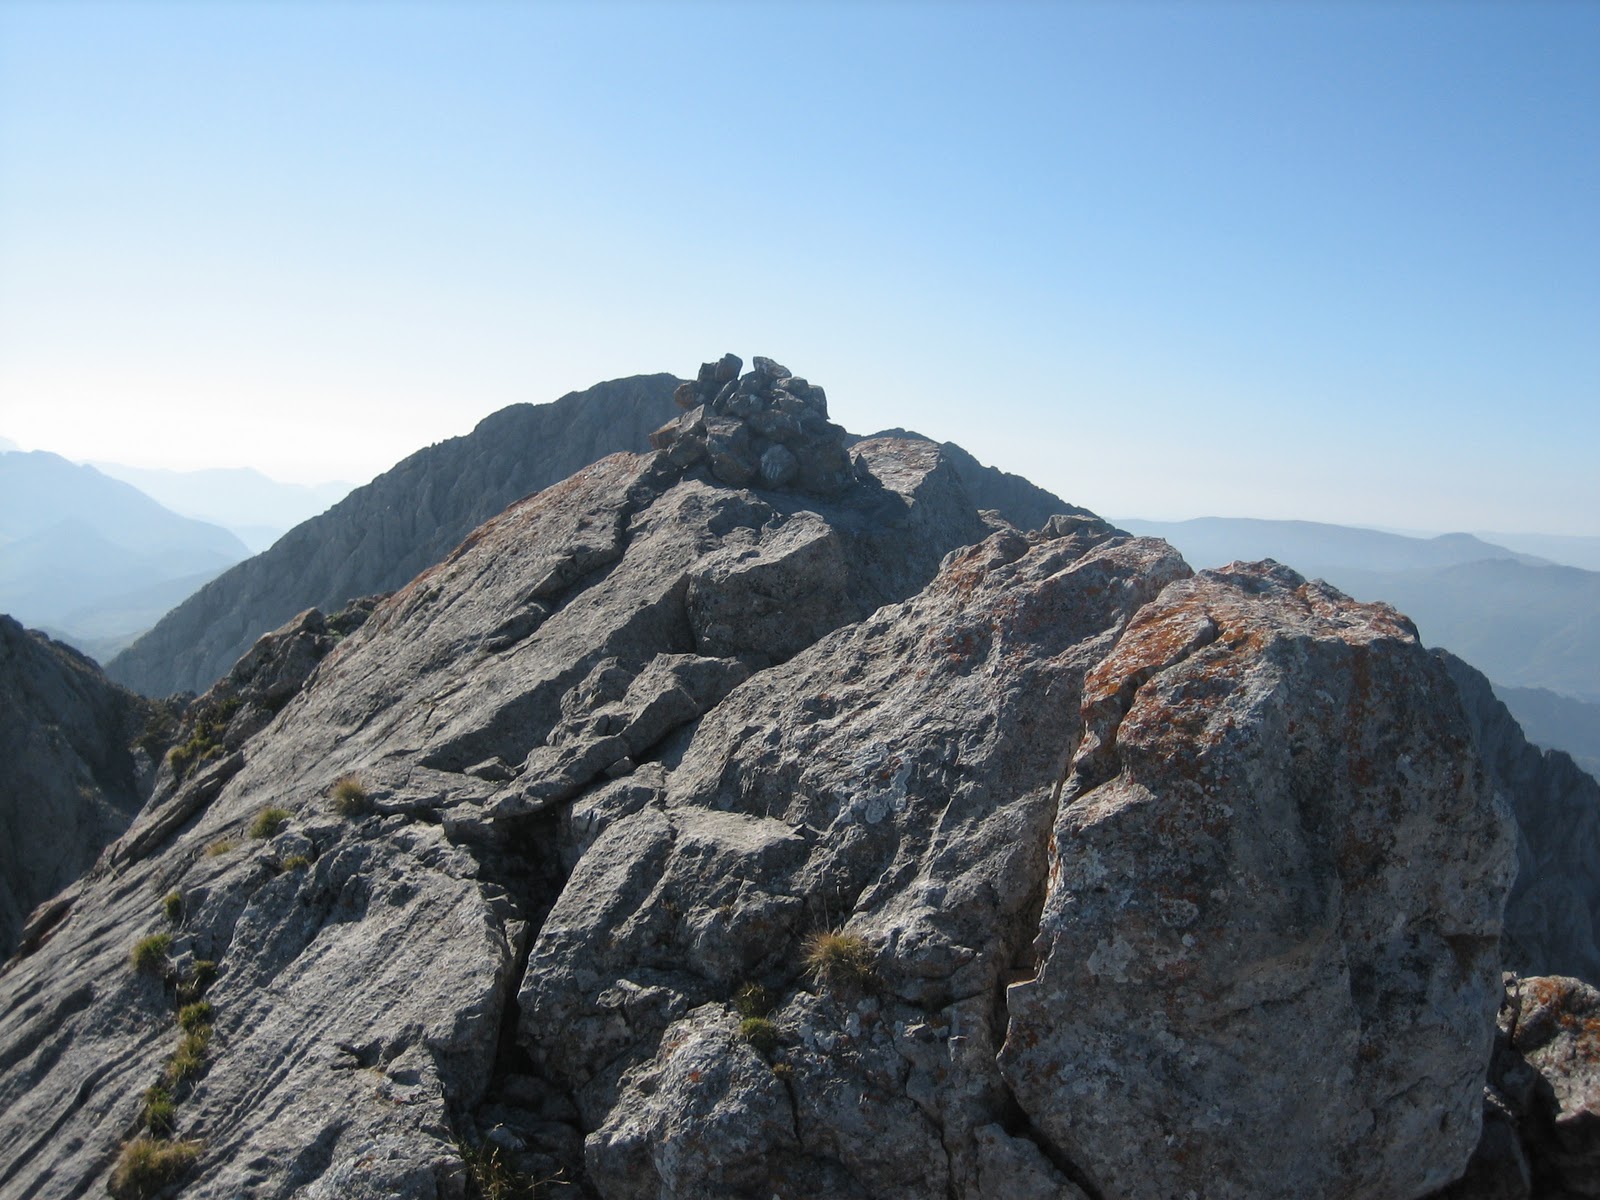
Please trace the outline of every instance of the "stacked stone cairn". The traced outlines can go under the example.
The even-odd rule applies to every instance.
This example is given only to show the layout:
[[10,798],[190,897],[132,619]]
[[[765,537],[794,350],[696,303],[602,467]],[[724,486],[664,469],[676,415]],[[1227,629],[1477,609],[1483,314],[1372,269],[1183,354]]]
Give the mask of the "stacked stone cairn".
[[674,397],[686,413],[651,434],[651,446],[666,453],[670,461],[684,469],[704,461],[713,477],[730,486],[796,490],[824,497],[841,495],[854,481],[853,465],[844,445],[844,430],[829,421],[825,392],[770,359],[756,356],[751,371],[741,376],[742,358],[727,353],[719,361],[702,364],[696,380],[679,385]]

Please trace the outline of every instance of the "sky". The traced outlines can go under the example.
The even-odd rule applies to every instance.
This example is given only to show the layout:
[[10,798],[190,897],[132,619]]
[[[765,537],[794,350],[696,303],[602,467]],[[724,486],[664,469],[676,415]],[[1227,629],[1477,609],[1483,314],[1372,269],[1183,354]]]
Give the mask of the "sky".
[[857,433],[898,425],[938,437],[1108,516],[1295,518],[1424,530],[1489,529],[1600,535],[1600,3],[681,3],[89,2],[0,0],[0,434],[27,448],[148,467],[252,466],[282,481],[363,480],[510,403],[543,402],[610,377],[694,368],[724,352],[770,355],[828,390],[833,418]]

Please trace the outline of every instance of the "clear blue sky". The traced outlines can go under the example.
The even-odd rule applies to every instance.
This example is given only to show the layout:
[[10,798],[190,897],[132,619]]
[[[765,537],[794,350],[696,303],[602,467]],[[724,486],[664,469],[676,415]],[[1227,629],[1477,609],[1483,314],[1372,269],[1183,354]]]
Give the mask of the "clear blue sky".
[[1600,535],[1600,4],[998,4],[30,3],[0,2],[0,435],[72,456],[161,466],[254,465],[282,479],[362,478],[512,402],[545,401],[604,378],[662,369],[684,374],[722,351],[772,355],[828,389],[836,418],[858,432],[897,424],[947,439],[1107,515],[1292,517],[1427,529],[1492,528]]

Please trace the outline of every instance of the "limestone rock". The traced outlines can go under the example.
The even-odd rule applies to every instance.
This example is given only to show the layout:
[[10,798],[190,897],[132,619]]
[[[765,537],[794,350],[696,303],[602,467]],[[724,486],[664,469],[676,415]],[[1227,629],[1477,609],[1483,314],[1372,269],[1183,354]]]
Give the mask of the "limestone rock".
[[1511,978],[1500,1018],[1500,1035],[1491,1077],[1516,1121],[1538,1194],[1600,1197],[1600,992],[1579,980],[1560,977]]
[[1510,818],[1485,784],[1449,680],[1404,619],[1269,563],[1205,572],[1146,607],[1085,684],[1086,733],[1063,792],[1048,899],[1040,923],[1038,977],[1011,986],[1003,1070],[1023,1108],[1104,1197],[1180,1196],[1203,1179],[1206,1196],[1416,1196],[1458,1177],[1478,1137],[1488,1024],[1499,997],[1499,918],[1512,867]]
[[[133,826],[58,903],[48,930],[0,971],[0,1189],[44,1200],[99,1193],[162,1078],[172,1085],[171,1135],[201,1143],[182,1195],[463,1197],[488,1155],[530,1180],[561,1179],[578,1195],[1118,1200],[1130,1196],[1414,1196],[1461,1175],[1474,1141],[1499,981],[1496,937],[1510,865],[1508,827],[1483,786],[1453,687],[1401,619],[1264,565],[1196,579],[1166,543],[1131,537],[1083,511],[1049,515],[1029,534],[977,509],[950,456],[928,440],[870,438],[845,451],[819,388],[775,362],[725,357],[702,367],[649,454],[607,456],[493,516],[345,633],[310,613],[261,646],[193,714],[185,738],[216,742],[177,766]],[[786,486],[730,485],[712,435],[740,453],[783,445],[798,467]],[[203,994],[212,1034],[184,1048],[178,1012]]]
[[[1007,1112],[1006,1090],[994,1062],[1000,1034],[992,1001],[998,981],[1026,954],[1044,884],[1053,783],[1077,741],[1079,682],[1136,609],[1188,570],[1163,543],[1130,540],[1101,523],[1054,540],[1002,533],[950,556],[920,596],[831,634],[786,662],[758,673],[710,710],[658,789],[589,844],[538,938],[520,997],[522,1039],[544,1071],[573,1090],[596,1133],[589,1151],[607,1156],[634,1113],[703,1109],[707,1079],[659,1071],[661,1048],[684,1044],[715,1005],[728,1017],[740,985],[758,982],[772,993],[771,1019],[781,1030],[798,1147],[774,1158],[762,1186],[779,1195],[891,1196],[1069,1194],[1041,1154],[997,1140],[993,1127]],[[804,970],[801,947],[808,932],[840,925],[878,950],[877,980],[857,995],[817,989]],[[717,1175],[663,1174],[645,1158],[629,1159],[653,1195],[685,1197],[715,1193]]]
[[[648,809],[665,764],[751,670],[761,670],[772,656],[700,654],[688,601],[692,581],[744,646],[755,644],[736,615],[709,602],[719,588],[734,586],[705,565],[757,547],[756,557],[779,565],[822,524],[840,577],[808,627],[818,636],[903,598],[927,580],[945,554],[984,530],[938,454],[879,446],[874,457],[892,483],[861,483],[832,502],[733,491],[665,454],[611,456],[489,521],[455,553],[377,605],[346,637],[308,613],[260,647],[195,711],[211,712],[218,755],[198,754],[77,888],[46,937],[0,973],[0,1175],[7,1188],[45,1199],[102,1190],[121,1142],[139,1129],[143,1094],[161,1080],[181,1038],[175,1019],[180,998],[202,990],[214,1009],[202,1071],[177,1089],[173,1134],[205,1144],[183,1194],[462,1196],[465,1185],[463,1147],[491,1138],[536,1176],[584,1176],[577,1097],[565,1083],[530,1074],[510,1034],[519,1026],[515,1001],[533,935],[558,897],[568,896],[563,828],[589,829],[594,846],[576,862],[584,877],[592,854]],[[595,1019],[633,1020],[643,1030],[683,1017],[691,1009],[678,989],[652,979],[616,980]],[[715,910],[694,914],[705,969],[729,974],[740,968],[732,954],[757,935],[755,925],[737,924],[735,940]],[[753,843],[736,825],[697,828],[698,844],[742,856]],[[129,955],[142,938],[170,936],[150,971],[134,970]],[[359,804],[336,810],[329,792],[341,777],[352,776]],[[564,800],[534,787],[574,766]],[[778,861],[797,835],[777,821],[769,832]]]

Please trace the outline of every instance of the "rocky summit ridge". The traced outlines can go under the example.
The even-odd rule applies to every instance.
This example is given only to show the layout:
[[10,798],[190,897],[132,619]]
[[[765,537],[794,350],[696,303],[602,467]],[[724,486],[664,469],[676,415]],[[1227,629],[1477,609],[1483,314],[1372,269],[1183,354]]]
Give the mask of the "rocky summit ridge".
[[849,445],[817,387],[760,358],[748,373],[732,355],[702,368],[646,454],[612,454],[504,510],[396,592],[333,618],[306,613],[259,645],[194,706],[141,814],[80,881],[32,919],[22,953],[0,970],[0,1196],[352,1197],[522,1195],[918,1198],[1381,1197],[1596,1194],[1585,1061],[1594,996],[1576,981],[1502,980],[1502,935],[1522,837],[1445,662],[1423,648],[1406,618],[1266,562],[1194,574],[1173,549],[1075,510],[1025,531],[978,507],[951,458],[931,441],[884,436]]

